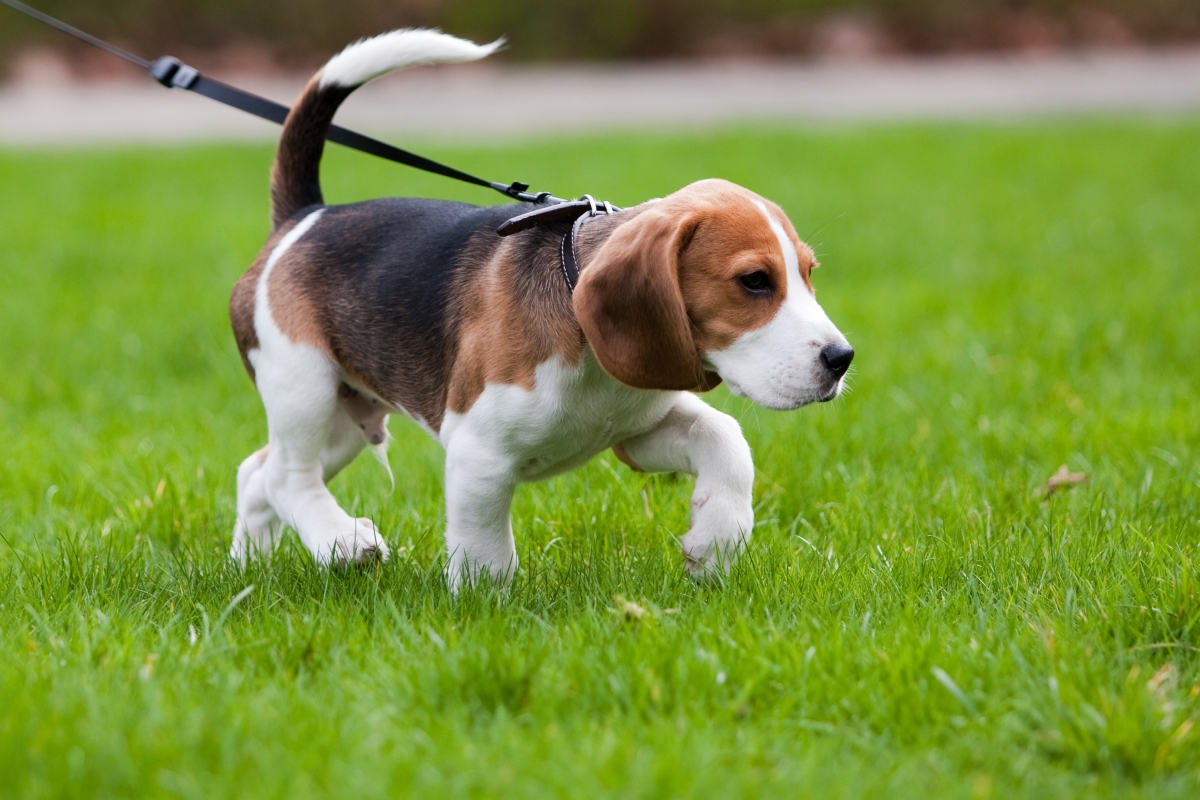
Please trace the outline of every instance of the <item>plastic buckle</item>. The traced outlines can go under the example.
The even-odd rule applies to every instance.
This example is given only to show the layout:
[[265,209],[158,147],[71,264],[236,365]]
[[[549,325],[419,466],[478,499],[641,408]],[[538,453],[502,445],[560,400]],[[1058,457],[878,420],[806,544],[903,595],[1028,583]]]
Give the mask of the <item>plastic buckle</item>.
[[184,64],[176,71],[171,80],[172,86],[185,89],[190,89],[195,82],[199,79],[200,73],[194,68]]
[[172,86],[171,80],[182,64],[178,59],[170,56],[163,56],[154,61],[149,68],[149,72],[154,79],[161,84],[169,88]]
[[189,89],[200,77],[198,70],[185,64],[171,56],[163,56],[153,62],[149,68],[150,75],[158,82],[169,88],[178,88]]

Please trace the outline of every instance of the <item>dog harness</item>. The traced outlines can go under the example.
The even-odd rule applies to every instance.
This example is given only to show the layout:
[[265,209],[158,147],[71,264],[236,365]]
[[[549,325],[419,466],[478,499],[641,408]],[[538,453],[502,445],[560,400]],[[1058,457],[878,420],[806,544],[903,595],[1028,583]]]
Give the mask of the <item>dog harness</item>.
[[590,195],[585,194],[582,198],[576,201],[558,203],[538,208],[510,219],[500,225],[497,230],[498,235],[504,237],[536,227],[571,222],[570,226],[563,236],[560,246],[561,269],[569,289],[572,293],[579,279],[579,266],[576,242],[579,232],[586,223],[598,217],[613,214],[621,210],[606,201],[597,201]]

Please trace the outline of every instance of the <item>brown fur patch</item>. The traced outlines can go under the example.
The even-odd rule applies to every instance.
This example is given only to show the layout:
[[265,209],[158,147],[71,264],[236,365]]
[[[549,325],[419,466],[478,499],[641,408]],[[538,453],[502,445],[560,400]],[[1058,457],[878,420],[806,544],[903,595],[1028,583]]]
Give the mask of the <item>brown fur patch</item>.
[[573,298],[576,315],[597,360],[610,375],[625,384],[639,388],[671,390],[692,389],[703,383],[703,366],[693,338],[680,283],[678,257],[694,233],[694,222],[688,214],[679,214],[682,205],[675,196],[652,205],[637,218],[617,228],[582,271]]
[[[702,351],[723,350],[745,333],[766,325],[774,316],[787,294],[786,267],[777,238],[747,190],[722,182],[704,182],[692,203],[697,232],[680,256],[679,271],[683,296],[689,313],[696,347]],[[741,284],[738,278],[760,271],[766,273],[773,290],[766,294],[750,293]]]
[[264,246],[250,267],[239,279],[232,290],[230,302],[230,314],[233,332],[244,366],[252,380],[256,380],[254,369],[248,358],[248,352],[260,347],[254,322],[257,286],[259,278],[269,257],[280,241],[294,225],[286,224],[272,232]]
[[272,318],[279,329],[291,342],[308,344],[327,354],[331,354],[327,337],[323,327],[317,301],[313,296],[313,288],[307,279],[309,275],[306,267],[311,261],[305,243],[302,239],[293,245],[275,264],[267,280],[268,307]]
[[[720,378],[702,369],[701,352],[723,349],[745,333],[763,326],[772,319],[788,292],[784,256],[754,193],[725,181],[712,180],[695,183],[647,207],[639,217],[618,227],[583,271],[573,300],[579,320],[601,365],[618,380],[640,388],[705,390],[717,384]],[[773,290],[762,293],[749,292],[738,278],[759,271],[767,273]]]
[[[556,356],[573,365],[578,363],[582,355],[583,339],[571,309],[571,298],[559,264],[559,249],[553,244],[560,239],[566,227],[555,226],[508,239],[491,253],[487,263],[462,290],[458,310],[461,323],[457,354],[450,380],[446,407],[458,414],[468,411],[488,383],[509,384],[533,390],[536,366]],[[471,258],[475,254],[469,249],[464,257]]]

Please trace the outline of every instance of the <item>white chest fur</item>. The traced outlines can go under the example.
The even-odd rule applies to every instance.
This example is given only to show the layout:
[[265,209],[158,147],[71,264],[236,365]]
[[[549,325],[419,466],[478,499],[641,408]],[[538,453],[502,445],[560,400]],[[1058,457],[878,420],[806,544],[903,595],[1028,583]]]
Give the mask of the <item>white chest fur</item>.
[[537,481],[575,467],[616,443],[653,428],[664,418],[678,393],[636,389],[617,382],[601,369],[588,351],[575,367],[556,357],[537,366],[533,390],[513,385],[488,385],[465,415],[447,412],[439,438],[448,452],[468,447],[480,457],[502,462],[517,482]]

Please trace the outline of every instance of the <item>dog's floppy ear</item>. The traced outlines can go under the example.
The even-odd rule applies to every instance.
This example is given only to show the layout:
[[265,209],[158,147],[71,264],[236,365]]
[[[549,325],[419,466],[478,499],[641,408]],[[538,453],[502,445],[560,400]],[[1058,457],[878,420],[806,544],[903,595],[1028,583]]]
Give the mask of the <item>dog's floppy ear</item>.
[[705,373],[692,332],[680,284],[680,258],[700,220],[693,214],[671,214],[668,209],[652,207],[617,228],[583,268],[572,298],[577,318],[600,365],[618,381],[637,388],[665,390],[707,390],[721,381],[714,373]]

